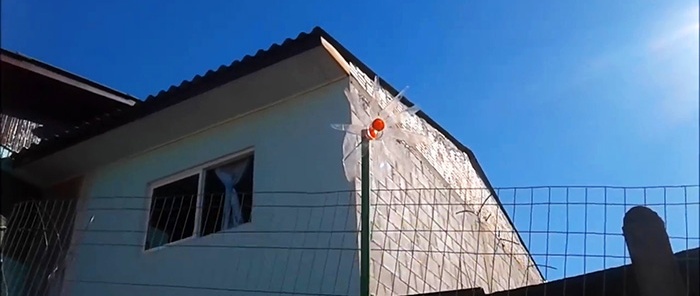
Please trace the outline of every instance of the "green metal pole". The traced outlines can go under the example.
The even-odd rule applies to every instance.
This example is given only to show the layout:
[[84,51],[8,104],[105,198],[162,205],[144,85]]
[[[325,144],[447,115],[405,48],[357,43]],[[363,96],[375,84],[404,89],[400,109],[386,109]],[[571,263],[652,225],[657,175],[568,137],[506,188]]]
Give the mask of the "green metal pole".
[[362,156],[361,161],[361,272],[360,270],[361,288],[360,295],[365,296],[370,296],[370,226],[370,173],[369,139],[362,137],[361,148],[361,152]]

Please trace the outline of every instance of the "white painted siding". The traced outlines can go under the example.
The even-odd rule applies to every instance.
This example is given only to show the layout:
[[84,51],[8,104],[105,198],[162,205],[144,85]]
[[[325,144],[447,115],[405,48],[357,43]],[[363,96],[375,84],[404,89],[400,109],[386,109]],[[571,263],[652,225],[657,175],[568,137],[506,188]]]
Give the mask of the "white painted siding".
[[[348,105],[342,93],[347,84],[345,79],[270,108],[219,126],[141,155],[114,163],[89,175],[85,194],[90,197],[79,217],[77,229],[94,215],[94,220],[87,231],[78,236],[75,260],[69,266],[66,287],[70,295],[275,295],[279,292],[346,295],[356,294],[359,287],[359,269],[357,253],[356,219],[350,193],[306,194],[276,193],[259,193],[255,195],[252,222],[226,232],[179,242],[163,249],[143,253],[143,243],[150,199],[145,198],[150,182],[252,146],[255,150],[254,187],[255,192],[290,191],[337,191],[351,188],[343,176],[341,143],[344,134],[330,129],[329,123],[349,121]],[[202,290],[182,288],[190,286],[211,288]],[[296,205],[302,207],[272,207],[276,205]],[[174,117],[172,124],[179,124]]]

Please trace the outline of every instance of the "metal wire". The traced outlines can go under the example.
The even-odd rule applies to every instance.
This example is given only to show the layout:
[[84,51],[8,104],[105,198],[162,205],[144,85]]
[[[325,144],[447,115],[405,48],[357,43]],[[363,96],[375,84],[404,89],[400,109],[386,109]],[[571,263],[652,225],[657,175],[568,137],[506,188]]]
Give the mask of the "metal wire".
[[[231,229],[223,229],[221,195],[152,197],[120,196],[91,197],[82,208],[76,208],[76,200],[30,201],[15,205],[3,242],[3,290],[10,295],[47,295],[51,291],[71,291],[77,294],[192,295],[356,295],[359,290],[359,192],[254,192],[250,221]],[[697,248],[700,244],[698,185],[681,186],[627,187],[542,186],[495,189],[501,203],[486,189],[428,188],[373,190],[371,196],[371,292],[376,295],[411,295],[443,291],[465,291],[479,287],[487,293],[526,290],[532,295],[544,295],[579,289],[586,293],[613,291],[630,292],[625,267],[618,278],[607,272],[630,262],[621,228],[624,213],[634,205],[646,205],[664,219],[674,252]],[[577,277],[583,282],[562,281],[562,286],[537,286],[542,283]],[[698,259],[685,253],[683,260],[690,262]],[[689,265],[684,265],[686,275],[691,273]]]

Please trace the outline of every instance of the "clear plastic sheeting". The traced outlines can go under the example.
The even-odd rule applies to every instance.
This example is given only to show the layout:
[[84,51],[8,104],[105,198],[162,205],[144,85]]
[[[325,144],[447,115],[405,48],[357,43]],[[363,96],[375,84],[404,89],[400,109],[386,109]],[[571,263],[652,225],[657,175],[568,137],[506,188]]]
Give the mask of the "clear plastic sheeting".
[[408,107],[401,103],[403,92],[387,99],[376,76],[368,92],[355,86],[351,80],[349,87],[345,90],[345,94],[350,104],[353,115],[351,124],[331,124],[333,128],[346,133],[343,145],[343,164],[347,180],[352,181],[360,175],[360,160],[362,156],[360,146],[362,137],[366,137],[371,140],[370,155],[372,155],[371,170],[374,175],[383,180],[391,171],[391,154],[399,154],[398,149],[403,149],[399,141],[415,146],[427,140],[425,136],[413,130],[406,129],[405,120],[413,116],[419,109],[415,107]]
[[[406,133],[423,135],[424,140],[419,143],[413,143],[409,150],[413,150],[410,154],[415,155],[425,161],[425,165],[431,169],[421,172],[425,174],[431,174],[433,170],[451,188],[487,188],[485,182],[480,178],[467,154],[462,151],[450,140],[443,134],[434,128],[424,120],[415,116],[404,116],[401,121],[401,125]],[[498,217],[497,222],[499,228],[507,229],[512,227],[505,213],[499,209],[497,199],[490,195],[484,196],[478,195],[473,191],[467,191],[462,197],[466,203],[482,206],[471,209],[475,212],[479,211],[480,219],[488,217]],[[373,89],[374,83],[371,78],[359,69],[356,65],[350,64],[351,75],[357,80],[358,87],[368,92]],[[360,103],[350,100],[350,104],[359,120],[362,113],[372,109],[372,100],[364,96],[360,96]],[[380,104],[386,105],[391,98],[386,91],[383,90],[372,99]],[[385,145],[393,147],[389,151],[399,151],[394,149],[407,148],[394,141],[385,141]],[[385,158],[379,159],[377,154],[371,154],[373,165],[379,161],[386,162],[392,161]],[[514,247],[525,253],[525,247],[517,243]],[[349,161],[345,161],[346,176],[354,171],[347,171]],[[400,141],[410,145],[411,137],[405,141]],[[359,158],[358,164],[354,166],[359,173]],[[377,149],[373,147],[370,153],[374,153]],[[395,155],[406,155],[405,151]],[[379,171],[372,171],[376,175]],[[346,142],[350,138],[346,136]]]
[[2,158],[6,157],[13,153],[16,153],[23,149],[29,148],[32,145],[37,144],[42,140],[31,132],[37,127],[41,127],[41,125],[30,121],[14,117],[4,114],[0,114],[1,145],[2,147]]

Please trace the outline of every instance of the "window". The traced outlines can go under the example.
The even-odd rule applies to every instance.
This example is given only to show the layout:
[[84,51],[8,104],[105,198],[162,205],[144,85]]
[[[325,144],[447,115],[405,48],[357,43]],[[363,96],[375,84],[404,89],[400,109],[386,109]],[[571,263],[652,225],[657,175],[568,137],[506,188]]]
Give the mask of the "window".
[[146,250],[194,236],[203,236],[233,228],[251,221],[253,194],[253,167],[254,157],[252,153],[222,163],[193,170],[190,175],[152,187],[151,194],[151,207],[145,245]]

